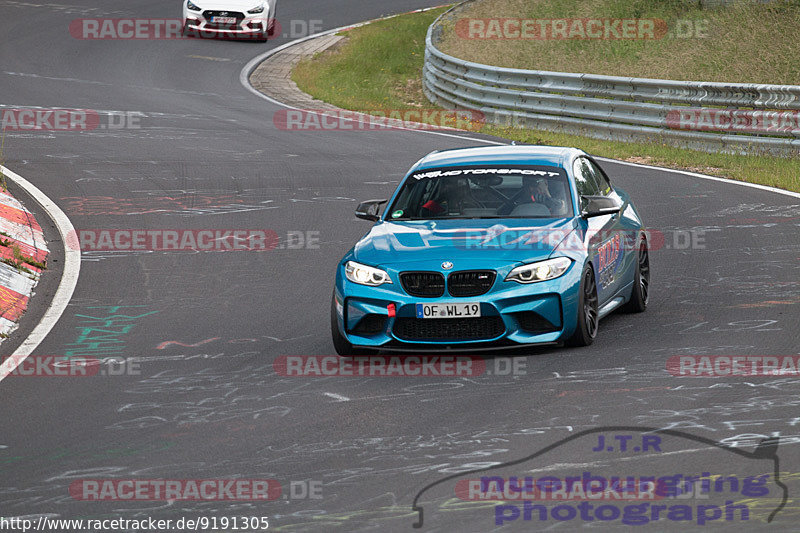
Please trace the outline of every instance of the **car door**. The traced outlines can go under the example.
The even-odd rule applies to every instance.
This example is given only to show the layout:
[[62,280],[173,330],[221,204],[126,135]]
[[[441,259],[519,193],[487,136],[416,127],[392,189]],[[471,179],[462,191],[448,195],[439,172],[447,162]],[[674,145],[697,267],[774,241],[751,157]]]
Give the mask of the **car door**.
[[615,291],[623,289],[625,285],[633,280],[633,275],[638,262],[638,251],[637,244],[641,223],[631,207],[625,205],[626,194],[624,197],[612,187],[607,175],[599,165],[588,156],[586,159],[600,186],[602,195],[613,197],[625,206],[621,212],[613,218],[614,222],[613,231],[615,236],[619,237],[618,241],[619,249],[613,274]]
[[[581,219],[581,223],[585,230],[585,240],[589,257],[593,265],[597,282],[599,303],[601,307],[612,298],[619,288],[620,268],[622,261],[623,236],[620,231],[619,214],[613,214]],[[613,189],[603,175],[592,163],[588,158],[582,156],[575,159],[573,166],[573,172],[581,210],[585,207],[585,203],[580,200],[580,196],[613,195]]]

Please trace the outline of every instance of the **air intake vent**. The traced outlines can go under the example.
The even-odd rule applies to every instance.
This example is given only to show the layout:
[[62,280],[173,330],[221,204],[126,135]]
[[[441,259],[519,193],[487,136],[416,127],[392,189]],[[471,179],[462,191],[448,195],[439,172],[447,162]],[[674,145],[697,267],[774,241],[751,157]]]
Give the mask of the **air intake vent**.
[[449,294],[455,297],[467,297],[478,296],[487,293],[491,288],[495,280],[496,274],[494,271],[459,271],[451,273],[448,277],[447,282]]
[[501,317],[497,316],[488,316],[486,317],[447,319],[434,319],[400,318],[396,319],[393,330],[394,334],[400,339],[421,341],[432,340],[449,340],[460,341],[493,339],[505,333],[505,326]]
[[440,273],[436,272],[405,272],[400,274],[400,278],[403,288],[409,295],[430,298],[440,297],[444,294],[445,282],[444,276]]

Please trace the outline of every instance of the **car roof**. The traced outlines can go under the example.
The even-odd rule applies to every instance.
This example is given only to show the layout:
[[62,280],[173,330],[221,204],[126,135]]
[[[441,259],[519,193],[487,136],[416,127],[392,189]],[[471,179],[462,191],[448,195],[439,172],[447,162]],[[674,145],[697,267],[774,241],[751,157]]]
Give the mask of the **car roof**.
[[419,161],[414,170],[445,166],[452,166],[486,164],[518,164],[563,166],[573,157],[584,152],[574,148],[531,145],[505,145],[499,146],[460,148],[433,152]]

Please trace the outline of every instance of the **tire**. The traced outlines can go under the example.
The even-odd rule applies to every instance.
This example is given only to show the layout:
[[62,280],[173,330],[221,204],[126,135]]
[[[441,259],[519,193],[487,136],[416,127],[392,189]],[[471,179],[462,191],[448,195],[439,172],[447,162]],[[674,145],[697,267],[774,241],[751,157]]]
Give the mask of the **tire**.
[[649,300],[650,273],[649,254],[646,237],[642,235],[638,248],[636,269],[634,279],[631,297],[629,301],[622,307],[622,311],[628,313],[639,313],[646,310]]
[[367,355],[376,353],[375,351],[367,349],[356,349],[341,333],[338,326],[338,317],[336,310],[335,295],[332,295],[331,304],[331,332],[334,349],[339,356],[350,356]]
[[191,28],[190,28],[188,24],[184,24],[183,28],[182,29],[182,33],[183,37],[190,38],[194,38],[196,35],[196,31]]
[[263,31],[256,34],[254,38],[256,42],[264,43],[268,41],[268,39],[272,36],[269,32],[268,28]]
[[336,306],[335,295],[332,295],[331,304],[331,331],[334,348],[337,354],[341,356],[350,354],[353,349],[352,344],[340,333],[338,322],[338,316],[336,310]]
[[575,347],[590,346],[594,341],[598,332],[599,320],[597,288],[593,270],[588,262],[583,269],[579,291],[579,300],[576,329],[572,336],[564,343],[568,346]]

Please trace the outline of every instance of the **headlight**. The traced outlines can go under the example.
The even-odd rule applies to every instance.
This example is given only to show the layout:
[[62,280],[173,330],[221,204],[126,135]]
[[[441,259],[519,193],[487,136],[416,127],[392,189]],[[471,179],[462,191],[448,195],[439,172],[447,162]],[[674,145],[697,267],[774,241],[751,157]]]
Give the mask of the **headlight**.
[[524,284],[544,281],[556,278],[560,276],[568,269],[572,262],[569,258],[563,257],[560,257],[534,263],[522,265],[515,268],[511,271],[505,279],[505,281],[513,281]]
[[368,266],[352,261],[348,261],[345,266],[345,272],[347,279],[355,283],[371,286],[378,286],[386,283],[391,284],[392,282],[387,273],[380,269]]
[[187,0],[187,8],[190,10],[196,11],[200,11],[202,9],[201,8],[194,4],[191,0]]
[[265,8],[264,5],[260,5],[260,6],[254,8],[247,11],[250,14],[258,14],[263,12]]

